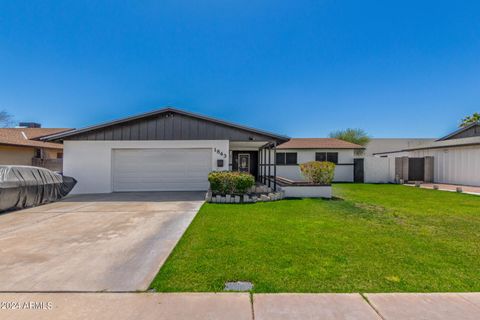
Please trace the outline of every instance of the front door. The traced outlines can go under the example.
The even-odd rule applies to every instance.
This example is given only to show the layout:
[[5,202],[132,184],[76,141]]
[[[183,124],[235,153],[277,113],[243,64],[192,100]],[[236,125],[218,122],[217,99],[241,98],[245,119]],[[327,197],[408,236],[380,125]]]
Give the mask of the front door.
[[257,179],[258,167],[258,151],[234,150],[236,151],[232,151],[232,170],[235,171],[246,172],[252,174]]
[[238,153],[238,171],[250,173],[250,154],[244,154],[240,153],[239,155]]

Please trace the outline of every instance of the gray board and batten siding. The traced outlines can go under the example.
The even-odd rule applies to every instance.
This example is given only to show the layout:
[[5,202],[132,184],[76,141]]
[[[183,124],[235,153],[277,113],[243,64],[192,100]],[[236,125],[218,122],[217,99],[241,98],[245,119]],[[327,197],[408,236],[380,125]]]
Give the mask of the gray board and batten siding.
[[467,138],[480,136],[480,123],[476,122],[478,123],[473,123],[463,128],[461,128],[454,132],[448,135],[437,140],[437,141],[441,141],[457,139]]
[[149,113],[82,129],[72,131],[61,134],[50,136],[46,139],[50,141],[61,140],[59,141],[68,140],[218,140],[241,141],[267,141],[271,142],[276,141],[279,143],[289,140],[289,138],[210,118],[170,108],[168,108]]

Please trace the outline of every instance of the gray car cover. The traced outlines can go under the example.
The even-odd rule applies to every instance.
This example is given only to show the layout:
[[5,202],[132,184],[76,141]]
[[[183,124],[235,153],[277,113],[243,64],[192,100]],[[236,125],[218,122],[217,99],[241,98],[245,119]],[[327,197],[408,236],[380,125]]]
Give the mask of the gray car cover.
[[25,208],[56,201],[67,195],[73,188],[77,181],[71,177],[64,176],[44,168],[28,166],[0,166],[0,211]]

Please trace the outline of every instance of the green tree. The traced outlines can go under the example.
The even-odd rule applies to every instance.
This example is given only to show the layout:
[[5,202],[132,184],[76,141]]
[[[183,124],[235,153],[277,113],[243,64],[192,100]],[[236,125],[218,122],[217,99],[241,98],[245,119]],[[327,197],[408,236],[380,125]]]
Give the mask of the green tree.
[[460,125],[460,127],[465,127],[473,123],[475,123],[480,122],[480,114],[476,112],[469,116],[465,117],[462,121]]
[[349,129],[335,131],[329,134],[331,138],[335,138],[353,143],[363,146],[364,146],[369,143],[370,139],[369,135],[362,129],[358,129],[348,128]]

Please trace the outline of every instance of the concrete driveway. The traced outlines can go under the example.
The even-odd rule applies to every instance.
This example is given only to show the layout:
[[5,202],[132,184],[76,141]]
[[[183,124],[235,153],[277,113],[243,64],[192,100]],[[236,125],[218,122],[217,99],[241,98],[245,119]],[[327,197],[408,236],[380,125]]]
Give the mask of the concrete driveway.
[[203,202],[204,192],[143,192],[141,193],[121,193],[71,196],[59,202],[0,215],[0,291],[125,291],[146,290],[154,277],[198,211]]

